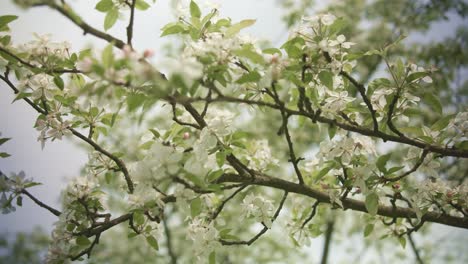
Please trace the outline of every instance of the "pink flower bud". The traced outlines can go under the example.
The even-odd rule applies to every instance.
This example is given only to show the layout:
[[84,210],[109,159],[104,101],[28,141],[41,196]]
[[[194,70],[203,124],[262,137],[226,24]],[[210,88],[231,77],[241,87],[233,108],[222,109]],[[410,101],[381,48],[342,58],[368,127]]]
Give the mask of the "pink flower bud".
[[186,140],[190,138],[190,136],[189,132],[185,132],[183,135],[183,139]]
[[154,50],[150,49],[146,49],[143,54],[144,57],[146,58],[150,58],[154,56]]

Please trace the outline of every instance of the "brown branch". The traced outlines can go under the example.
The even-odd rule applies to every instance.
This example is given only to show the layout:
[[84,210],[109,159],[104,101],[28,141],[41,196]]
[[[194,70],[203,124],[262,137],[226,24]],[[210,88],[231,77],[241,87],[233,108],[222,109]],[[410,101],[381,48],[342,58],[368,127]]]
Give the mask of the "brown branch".
[[249,185],[243,185],[224,200],[222,202],[216,209],[212,214],[211,217],[212,220],[217,218],[217,217],[221,212],[226,204],[232,199],[239,193],[247,187]]
[[[312,188],[306,185],[302,185],[266,175],[258,172],[253,181],[251,178],[235,174],[223,174],[218,180],[218,182],[239,182],[249,183],[254,185],[265,186],[283,190],[293,193],[301,194],[315,199],[322,203],[330,204],[331,203],[329,195],[326,193]],[[422,221],[438,223],[446,225],[468,229],[468,218],[464,218],[447,215],[443,215],[433,212],[428,212],[422,217]],[[398,207],[394,208],[391,206],[379,205],[377,214],[382,216],[404,218],[417,218],[416,212],[410,208]],[[343,208],[361,212],[368,213],[364,202],[363,201],[347,198],[342,200]]]
[[130,18],[129,23],[127,27],[127,43],[131,48],[132,46],[133,31],[134,17],[136,1],[138,0],[131,0],[131,4],[129,5],[130,9]]
[[[363,135],[381,139],[386,142],[389,141],[409,145],[423,149],[446,156],[468,158],[468,150],[461,149],[453,147],[445,147],[433,145],[406,137],[402,137],[385,133],[381,131],[376,131],[360,126],[340,122],[335,119],[326,118],[320,115],[308,113],[307,112],[290,109],[285,107],[285,111],[290,115],[294,115],[307,117],[314,122],[318,122],[330,125],[334,125],[340,128],[351,132],[355,132]],[[256,100],[246,100],[239,98],[226,96],[222,96],[210,100],[214,102],[245,103],[245,104],[262,106],[280,110],[280,106],[262,101]],[[195,99],[180,98],[183,103],[198,101],[203,101],[203,98],[193,98]],[[178,98],[173,100],[179,100]]]
[[416,259],[419,264],[424,264],[424,263],[419,253],[419,251],[411,235],[412,234],[408,234],[408,239],[410,243],[412,249],[415,255]]
[[317,208],[320,202],[318,201],[317,201],[313,204],[311,213],[308,217],[303,223],[301,226],[301,229],[303,229],[307,223],[311,221],[316,214]]
[[[340,71],[340,73],[339,74],[351,82],[356,88],[360,94],[369,111],[370,111],[373,122],[373,129],[376,133],[378,130],[378,122],[376,116],[376,112],[372,105],[371,101],[369,99],[366,94],[366,89],[363,84],[360,83],[345,71]],[[330,56],[327,52],[324,52],[324,55],[327,61],[330,63],[332,62],[332,58]]]
[[97,151],[103,154],[115,162],[119,168],[122,173],[123,173],[130,193],[133,193],[134,189],[133,181],[132,180],[130,176],[127,168],[123,161],[103,148],[92,140],[82,134],[71,127],[67,128],[77,137],[81,139],[90,145]]
[[288,123],[289,115],[286,113],[284,103],[280,101],[279,96],[276,90],[275,84],[273,81],[272,86],[273,93],[269,93],[272,98],[276,101],[277,105],[279,105],[282,118],[282,128],[280,131],[284,132],[285,138],[287,142],[288,148],[289,149],[290,161],[293,165],[296,174],[299,182],[299,184],[304,184],[302,173],[299,168],[298,164],[301,160],[302,159],[296,157],[294,149],[293,144],[289,131],[288,127]]
[[96,29],[88,24],[77,14],[73,10],[69,5],[63,4],[62,5],[58,4],[54,1],[49,1],[46,3],[40,4],[36,6],[41,6],[46,5],[53,9],[57,11],[66,17],[72,22],[83,30],[85,34],[89,34],[113,44],[117,48],[121,49],[125,46],[125,42],[109,34]]
[[419,160],[418,161],[411,169],[404,173],[396,177],[392,178],[386,178],[385,176],[384,180],[390,182],[394,182],[399,180],[409,175],[414,172],[423,164],[424,160],[428,153],[427,149],[424,149],[424,150]]
[[46,209],[47,210],[56,216],[60,216],[61,214],[62,213],[58,210],[53,208],[42,202],[30,193],[25,189],[23,189],[22,188],[21,193],[26,195],[27,196],[35,203],[39,206]]
[[167,218],[164,213],[163,216],[163,225],[166,237],[166,240],[168,252],[169,256],[170,256],[171,264],[177,264],[177,256],[174,251],[172,241],[171,231],[170,230],[167,223]]
[[46,73],[82,73],[82,71],[75,69],[46,69],[38,67],[34,65],[29,62],[22,59],[15,54],[6,49],[5,49],[2,47],[0,47],[0,52],[2,52],[13,58],[23,65],[28,67],[28,68],[40,70],[45,72]]

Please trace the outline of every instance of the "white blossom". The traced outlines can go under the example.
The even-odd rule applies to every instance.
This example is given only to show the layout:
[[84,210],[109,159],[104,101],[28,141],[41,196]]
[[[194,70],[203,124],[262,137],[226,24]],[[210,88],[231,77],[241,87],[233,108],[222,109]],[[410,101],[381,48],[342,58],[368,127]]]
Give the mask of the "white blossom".
[[252,216],[258,221],[263,223],[266,227],[271,228],[272,222],[272,218],[271,220],[272,214],[274,209],[273,204],[270,200],[268,200],[261,196],[256,196],[252,194],[248,194],[242,201],[242,213],[243,217],[247,218]]
[[219,232],[214,226],[213,222],[207,223],[207,221],[199,217],[192,220],[189,224],[187,231],[187,236],[190,240],[194,241],[193,246],[194,253],[198,258],[204,255],[210,253],[221,245],[219,241],[218,242],[219,236]]

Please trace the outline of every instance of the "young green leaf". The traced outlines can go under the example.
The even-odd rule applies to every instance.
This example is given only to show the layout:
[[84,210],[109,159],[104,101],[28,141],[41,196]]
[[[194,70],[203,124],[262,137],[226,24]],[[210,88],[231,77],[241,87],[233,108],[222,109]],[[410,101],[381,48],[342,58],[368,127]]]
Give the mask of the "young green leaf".
[[150,9],[150,5],[143,0],[136,0],[135,7],[136,9],[141,10],[143,11],[148,9],[149,7]]
[[257,21],[253,19],[249,19],[247,20],[243,20],[235,24],[234,24],[227,29],[225,33],[226,37],[230,37],[238,33],[244,28],[248,27],[252,25]]
[[193,217],[197,216],[201,213],[202,207],[202,202],[200,198],[201,197],[196,197],[198,198],[193,199],[190,205],[191,211],[191,216]]
[[332,89],[333,89],[333,76],[331,72],[329,71],[321,71],[318,76],[322,84],[326,86],[327,88]]
[[374,225],[372,224],[367,224],[364,230],[364,237],[365,237],[369,236],[372,232],[374,228]]
[[119,12],[118,8],[115,7],[108,11],[105,17],[104,23],[104,27],[105,31],[106,31],[112,27],[116,22],[118,18],[119,14]]
[[151,235],[150,235],[146,237],[146,240],[151,247],[157,251],[159,250],[159,246],[157,241],[155,237]]
[[19,17],[15,15],[3,15],[5,16],[0,16],[0,29],[1,29],[6,26],[11,22],[17,19]]
[[370,192],[366,197],[365,202],[365,206],[370,215],[376,215],[378,211],[379,201],[379,196],[374,192]]
[[114,6],[112,0],[102,0],[96,4],[95,9],[101,12],[107,12],[113,8]]
[[198,5],[193,1],[191,1],[190,4],[190,13],[192,17],[199,18],[201,17],[201,11]]
[[82,246],[87,246],[91,244],[91,241],[85,236],[78,236],[76,239],[76,244]]

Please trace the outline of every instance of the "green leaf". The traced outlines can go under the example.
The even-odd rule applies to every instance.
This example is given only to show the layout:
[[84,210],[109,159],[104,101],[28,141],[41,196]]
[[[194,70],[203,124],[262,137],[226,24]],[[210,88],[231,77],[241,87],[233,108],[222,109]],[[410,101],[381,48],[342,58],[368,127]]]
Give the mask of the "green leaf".
[[216,255],[215,251],[214,251],[210,253],[209,258],[209,264],[216,264]]
[[159,250],[159,246],[157,241],[155,237],[151,235],[146,237],[146,240],[151,247],[157,251]]
[[342,29],[346,27],[347,23],[346,22],[343,18],[337,18],[333,24],[329,26],[329,35],[333,35],[338,33],[343,30]]
[[149,7],[150,9],[150,5],[143,0],[136,0],[135,7],[136,9],[141,10],[143,11],[148,9]]
[[383,155],[379,157],[376,163],[376,165],[379,170],[380,171],[384,173],[388,172],[387,171],[385,167],[392,154],[393,153],[388,153],[390,154]]
[[332,89],[333,89],[333,74],[329,71],[321,71],[318,76],[322,84],[326,86],[327,88]]
[[261,51],[266,54],[279,54],[277,55],[282,56],[282,53],[280,49],[274,48],[268,48]]
[[76,244],[82,246],[87,246],[91,244],[90,239],[85,236],[78,236],[76,239]]
[[217,171],[213,171],[209,173],[206,179],[208,182],[212,182],[214,181],[224,174],[224,171],[222,170],[215,170]]
[[110,172],[106,172],[105,175],[105,180],[107,184],[110,184],[112,182],[114,174]]
[[198,197],[192,200],[190,205],[191,211],[191,216],[194,217],[198,216],[201,212],[202,208],[202,202],[200,198],[201,197]]
[[426,93],[424,97],[426,103],[428,103],[433,109],[437,111],[437,113],[442,114],[442,110],[443,108],[441,103],[438,97],[431,93]]
[[329,139],[331,140],[335,136],[337,129],[338,128],[334,125],[329,125],[328,130]]
[[250,82],[256,82],[260,80],[261,78],[260,74],[256,71],[252,71],[240,77],[235,83],[242,84]]
[[454,117],[454,115],[449,115],[440,119],[431,126],[431,130],[436,131],[440,131],[446,128],[450,122]]
[[405,237],[401,236],[397,238],[399,239],[398,240],[403,249],[407,248],[406,247],[406,241]]
[[391,174],[396,172],[404,168],[406,166],[396,166],[398,167],[393,167],[388,170],[386,174]]
[[224,151],[220,151],[216,153],[216,160],[219,167],[222,167],[224,165],[226,157],[226,153]]
[[367,224],[364,230],[364,237],[365,237],[369,236],[372,232],[374,228],[374,224]]
[[137,211],[133,213],[133,220],[135,224],[135,225],[140,226],[138,225],[143,225],[145,220],[145,218],[142,212],[138,211]]
[[162,28],[161,38],[162,37],[168,35],[181,33],[185,31],[185,28],[181,25],[178,23],[174,23],[176,24],[169,24]]
[[105,68],[109,68],[112,66],[114,59],[113,50],[113,46],[110,44],[105,47],[104,49],[101,57],[103,65]]
[[22,196],[17,196],[16,201],[17,206],[21,207],[23,203],[22,204],[23,199]]
[[12,139],[10,138],[0,138],[0,145],[2,145],[8,141]]
[[315,182],[317,182],[325,176],[325,175],[335,166],[331,165],[326,167],[322,169],[321,169],[315,178]]
[[192,17],[200,18],[201,16],[201,11],[198,5],[193,1],[191,1],[190,4],[190,13]]
[[64,88],[64,83],[63,79],[59,76],[54,76],[53,80],[55,85],[61,90],[65,89]]
[[254,19],[246,19],[248,20],[243,20],[237,23],[232,25],[227,29],[225,33],[226,37],[230,37],[236,34],[241,30],[254,24],[257,21]]
[[112,27],[116,22],[118,18],[119,14],[119,12],[118,8],[114,7],[108,12],[107,13],[105,17],[104,23],[104,27],[105,31],[106,31]]
[[378,211],[379,201],[379,197],[375,192],[371,192],[366,196],[365,203],[366,208],[370,215],[376,215]]
[[114,6],[112,0],[102,0],[96,4],[95,9],[101,12],[107,12],[113,8]]
[[5,16],[0,16],[0,29],[7,25],[11,22],[17,19],[19,17],[15,15],[3,15]]
[[247,49],[246,48],[242,49],[233,51],[233,54],[239,56],[239,57],[243,57],[248,59],[255,63],[260,64],[264,64],[265,62],[263,56],[259,54],[251,49]]
[[11,155],[5,152],[0,152],[0,158],[6,158],[11,156]]
[[409,83],[413,82],[413,81],[424,77],[428,75],[428,73],[424,72],[415,72],[411,74],[406,78],[407,83]]
[[137,94],[129,94],[127,97],[127,99],[128,111],[131,112],[138,108],[138,107],[142,106],[147,97],[146,95],[139,93],[135,93]]
[[160,138],[161,135],[160,134],[157,130],[153,129],[149,129],[149,131],[153,134],[155,138]]

